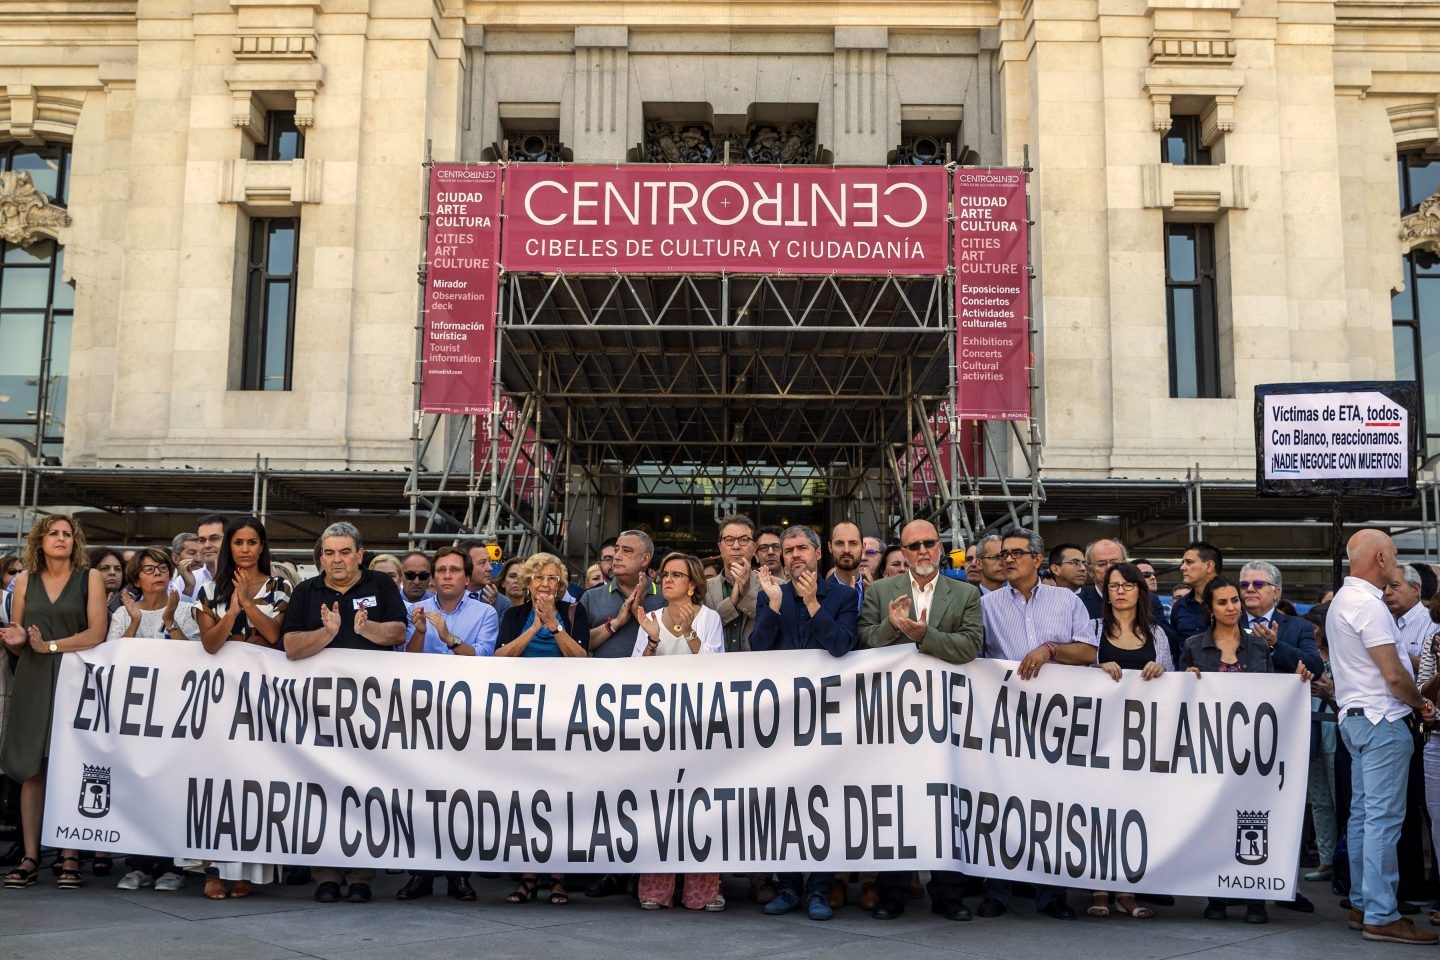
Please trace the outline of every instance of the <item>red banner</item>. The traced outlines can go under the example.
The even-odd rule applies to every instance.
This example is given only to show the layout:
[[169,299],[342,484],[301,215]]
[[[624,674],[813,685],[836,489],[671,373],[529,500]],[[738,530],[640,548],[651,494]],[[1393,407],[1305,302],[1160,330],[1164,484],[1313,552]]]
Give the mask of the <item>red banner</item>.
[[953,174],[954,249],[957,331],[957,414],[963,420],[1024,420],[1030,416],[1029,388],[1027,370],[1030,360],[1028,333],[1029,306],[1026,183],[1024,172],[1010,169],[959,169]]
[[487,165],[435,164],[430,171],[430,219],[427,243],[427,275],[421,397],[421,409],[431,413],[468,414],[489,412],[493,398],[500,224],[500,167]]
[[939,275],[947,268],[946,186],[942,167],[861,168],[667,167],[652,164],[620,167],[516,164],[506,170],[506,225],[501,260],[506,271],[556,273],[753,273],[883,275]]

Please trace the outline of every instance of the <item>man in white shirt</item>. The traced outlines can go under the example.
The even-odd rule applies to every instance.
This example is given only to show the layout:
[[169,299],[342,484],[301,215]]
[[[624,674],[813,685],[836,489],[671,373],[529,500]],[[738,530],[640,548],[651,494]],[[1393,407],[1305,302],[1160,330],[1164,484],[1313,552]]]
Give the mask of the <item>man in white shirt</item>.
[[1421,600],[1422,582],[1420,573],[1412,563],[1393,570],[1389,581],[1384,587],[1383,600],[1396,622],[1398,647],[1409,657],[1412,673],[1418,666],[1419,657],[1425,642],[1433,634],[1435,627],[1428,610]]
[[1395,574],[1396,550],[1389,535],[1368,528],[1353,535],[1346,546],[1351,570],[1330,605],[1325,628],[1334,676],[1335,694],[1341,716],[1340,734],[1352,757],[1352,796],[1348,835],[1351,881],[1349,927],[1362,930],[1364,940],[1434,945],[1440,936],[1416,929],[1409,919],[1400,915],[1397,902],[1399,870],[1396,846],[1405,810],[1405,787],[1413,740],[1407,722],[1413,710],[1429,721],[1435,717],[1435,704],[1422,698],[1407,661],[1397,651],[1394,622],[1381,596]]

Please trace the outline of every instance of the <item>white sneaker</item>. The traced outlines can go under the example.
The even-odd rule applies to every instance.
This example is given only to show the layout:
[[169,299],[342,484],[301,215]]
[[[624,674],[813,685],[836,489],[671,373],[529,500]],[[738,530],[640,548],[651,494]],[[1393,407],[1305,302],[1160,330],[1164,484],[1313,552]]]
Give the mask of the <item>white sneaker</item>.
[[704,911],[711,912],[723,912],[726,908],[726,898],[722,895],[717,895],[714,900],[704,906]]
[[174,891],[183,887],[187,881],[184,875],[171,872],[166,872],[159,877],[154,883],[154,889],[158,891]]
[[141,888],[151,886],[154,882],[154,878],[149,874],[139,869],[128,873],[118,881],[116,888],[122,890],[137,890]]

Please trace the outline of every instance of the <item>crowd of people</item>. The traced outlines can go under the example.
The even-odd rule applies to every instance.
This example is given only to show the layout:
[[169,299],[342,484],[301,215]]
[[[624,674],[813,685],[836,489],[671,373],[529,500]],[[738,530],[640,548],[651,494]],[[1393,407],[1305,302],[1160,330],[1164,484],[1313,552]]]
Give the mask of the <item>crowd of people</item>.
[[[228,643],[262,644],[296,661],[339,649],[463,656],[622,658],[815,648],[840,658],[859,648],[904,644],[953,665],[984,657],[1016,661],[1022,679],[1065,667],[1097,668],[1118,681],[1128,672],[1147,680],[1169,673],[1291,673],[1313,690],[1309,803],[1317,862],[1305,879],[1348,885],[1349,925],[1372,941],[1436,943],[1403,914],[1426,895],[1424,823],[1432,824],[1431,850],[1440,849],[1440,743],[1426,736],[1440,692],[1440,608],[1434,572],[1421,564],[1399,565],[1394,543],[1382,532],[1362,529],[1348,543],[1350,574],[1334,596],[1298,615],[1273,564],[1252,559],[1229,580],[1221,550],[1203,540],[1189,544],[1178,567],[1182,582],[1166,605],[1153,563],[1129,555],[1115,538],[1047,548],[1034,530],[1010,529],[981,537],[961,566],[947,570],[938,530],[924,519],[904,525],[898,544],[887,544],[845,521],[828,530],[828,544],[809,526],[758,526],[742,514],[720,520],[715,557],[657,551],[647,533],[629,529],[603,543],[598,562],[573,583],[565,560],[547,552],[503,562],[481,541],[368,558],[359,530],[345,522],[330,524],[315,546],[316,576],[301,580],[292,565],[272,559],[264,525],[258,518],[209,516],[162,548],[86,551],[82,527],[74,517],[50,514],[37,520],[20,555],[0,558],[3,724],[0,730],[0,768],[17,794],[5,807],[20,826],[20,859],[3,878],[7,889],[31,887],[42,873],[40,836],[52,709],[62,655],[136,637],[196,641],[214,655]],[[1006,882],[935,869],[922,889],[914,871],[860,874],[858,904],[880,920],[894,919],[926,893],[933,913],[955,921],[1004,914],[1016,892]],[[282,875],[277,865],[130,857],[117,887],[177,890],[198,873],[207,898],[245,897]],[[632,894],[642,909],[725,910],[719,873],[587,877],[585,895]],[[767,915],[803,910],[814,920],[827,920],[848,901],[852,880],[846,873],[814,872],[748,876],[751,896]],[[318,902],[369,902],[375,870],[353,867],[284,869],[287,882],[313,882]],[[1130,888],[1087,892],[1086,915],[1147,918],[1170,899]],[[570,877],[524,872],[504,901],[568,903]],[[1036,910],[1059,921],[1076,918],[1069,889],[1041,886],[1032,889]],[[1203,915],[1218,921],[1240,906],[1248,923],[1267,922],[1265,901],[1211,899]],[[50,865],[59,888],[82,885],[82,850],[63,849]],[[415,871],[395,895],[402,901],[431,896],[439,874]],[[449,897],[477,898],[466,872],[445,873]],[[87,851],[94,877],[118,872],[113,852]],[[1280,906],[1313,910],[1299,895]]]

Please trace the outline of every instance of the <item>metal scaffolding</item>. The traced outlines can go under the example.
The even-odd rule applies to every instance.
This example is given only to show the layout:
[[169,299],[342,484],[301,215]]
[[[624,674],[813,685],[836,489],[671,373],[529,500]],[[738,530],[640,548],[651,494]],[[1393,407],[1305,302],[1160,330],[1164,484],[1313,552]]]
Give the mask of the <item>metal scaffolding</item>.
[[[821,491],[833,520],[863,508],[890,538],[912,517],[931,518],[950,541],[967,541],[992,522],[1034,517],[1042,493],[1034,450],[1019,428],[970,427],[974,450],[960,450],[961,427],[941,407],[954,395],[955,327],[953,281],[947,277],[507,274],[501,282],[496,385],[516,406],[513,418],[496,409],[487,419],[416,415],[410,542],[421,546],[473,533],[502,544],[510,554],[545,549],[587,557],[604,534],[594,521],[599,501],[616,496],[615,477],[650,498],[703,499],[718,516],[765,492]],[[1026,474],[1007,477],[1012,435]],[[570,528],[581,515],[590,520],[583,531]],[[973,467],[982,457],[991,477]]]

